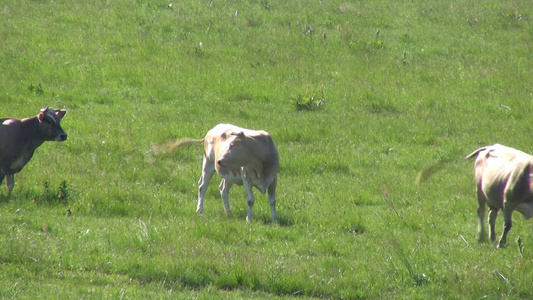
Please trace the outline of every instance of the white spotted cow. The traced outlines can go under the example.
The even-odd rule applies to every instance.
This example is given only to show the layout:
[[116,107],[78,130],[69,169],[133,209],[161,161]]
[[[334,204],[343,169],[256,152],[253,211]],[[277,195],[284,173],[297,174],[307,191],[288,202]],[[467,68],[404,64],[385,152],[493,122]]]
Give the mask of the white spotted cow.
[[527,220],[533,216],[533,181],[532,174],[533,156],[518,150],[498,144],[493,145],[480,148],[468,155],[465,159],[470,159],[476,157],[474,166],[475,180],[479,205],[477,213],[478,217],[477,239],[482,240],[486,237],[484,229],[485,209],[486,204],[489,208],[489,235],[492,242],[496,241],[495,232],[495,222],[499,210],[502,209],[504,217],[504,231],[499,241],[498,247],[504,247],[506,244],[506,238],[512,226],[512,214],[514,210],[520,211]]
[[229,190],[233,184],[243,185],[246,193],[248,208],[247,221],[251,221],[253,214],[252,210],[255,199],[251,187],[255,187],[264,195],[268,190],[268,197],[271,210],[271,221],[277,221],[277,214],[275,208],[276,201],[275,196],[279,163],[278,151],[273,141],[267,132],[260,130],[253,130],[241,128],[230,124],[218,124],[207,133],[203,140],[182,139],[176,142],[174,146],[177,147],[183,144],[194,142],[203,142],[205,147],[202,170],[202,175],[198,183],[199,187],[197,212],[202,214],[205,194],[215,170],[222,178],[219,188],[223,200],[225,211],[230,215]]

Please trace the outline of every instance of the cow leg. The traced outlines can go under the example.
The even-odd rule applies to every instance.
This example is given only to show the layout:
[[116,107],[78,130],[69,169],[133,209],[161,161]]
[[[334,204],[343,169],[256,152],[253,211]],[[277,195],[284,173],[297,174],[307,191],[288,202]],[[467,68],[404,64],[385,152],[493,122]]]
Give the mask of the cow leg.
[[278,218],[275,207],[276,203],[275,195],[277,183],[277,178],[276,176],[268,189],[268,196],[269,202],[271,209],[271,218],[272,222],[276,222]]
[[511,230],[512,226],[512,213],[514,208],[506,201],[504,204],[503,212],[504,218],[504,231],[501,238],[500,239],[498,247],[500,248],[504,248],[506,244],[506,238],[509,231]]
[[227,216],[231,216],[231,210],[229,202],[229,191],[232,185],[232,184],[227,181],[224,178],[219,185],[219,190],[223,201],[225,212],[229,215]]
[[252,220],[253,214],[253,207],[255,200],[252,189],[252,184],[248,179],[245,173],[247,172],[243,172],[243,185],[246,193],[246,197],[248,206],[248,212],[246,220],[248,221],[248,222]]
[[198,182],[198,200],[197,211],[201,216],[203,213],[203,204],[206,191],[208,186],[215,171],[215,169],[214,164],[209,161],[208,159],[204,157],[202,171],[202,175]]
[[489,210],[489,216],[488,214],[489,220],[489,235],[491,242],[493,242],[494,243],[496,239],[495,230],[495,225],[498,212],[499,209],[495,207],[490,207]]
[[6,178],[6,185],[8,190],[7,195],[8,196],[9,196],[14,187],[14,174],[9,174],[5,176]]
[[486,212],[486,199],[484,195],[480,189],[478,187],[478,208],[477,212],[478,220],[477,232],[476,237],[478,241],[484,241],[486,238],[485,226],[484,224]]
[[0,184],[3,182],[5,175],[6,174],[0,173]]

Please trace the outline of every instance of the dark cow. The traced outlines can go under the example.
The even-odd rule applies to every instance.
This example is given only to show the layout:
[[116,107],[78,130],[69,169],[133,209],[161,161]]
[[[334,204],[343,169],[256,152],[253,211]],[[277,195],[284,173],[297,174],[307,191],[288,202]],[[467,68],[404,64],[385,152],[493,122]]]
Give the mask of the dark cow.
[[247,221],[252,220],[252,210],[255,199],[251,187],[255,187],[263,194],[268,193],[272,221],[277,221],[277,214],[275,208],[275,194],[277,182],[277,174],[279,167],[279,161],[278,152],[273,141],[267,132],[247,129],[228,124],[218,124],[206,134],[203,140],[182,139],[176,142],[174,147],[193,142],[204,142],[204,153],[202,175],[199,181],[199,190],[197,212],[203,214],[204,197],[211,179],[215,171],[223,178],[219,188],[223,200],[225,211],[230,215],[229,193],[230,187],[235,184],[244,186],[248,207]]
[[478,200],[478,221],[477,236],[480,241],[485,238],[484,224],[485,214],[485,205],[489,206],[489,235],[492,242],[496,241],[495,232],[495,222],[499,210],[502,209],[504,216],[504,231],[499,241],[498,247],[505,247],[507,235],[512,226],[512,214],[514,210],[520,211],[527,220],[533,216],[533,181],[532,174],[533,156],[512,148],[497,144],[494,145],[480,148],[468,155],[465,159],[470,159],[476,157],[474,169]]
[[42,109],[37,116],[26,118],[21,120],[12,118],[0,118],[0,184],[5,177],[9,196],[14,186],[14,174],[19,173],[32,157],[35,150],[45,141],[63,141],[67,139],[67,135],[60,126],[60,121],[67,111],[49,108]]

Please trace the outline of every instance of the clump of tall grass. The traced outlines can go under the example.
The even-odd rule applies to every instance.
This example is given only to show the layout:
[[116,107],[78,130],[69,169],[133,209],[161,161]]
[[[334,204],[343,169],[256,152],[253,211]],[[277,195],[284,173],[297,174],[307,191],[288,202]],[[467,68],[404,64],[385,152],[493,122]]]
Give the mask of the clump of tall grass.
[[299,95],[290,99],[291,103],[299,110],[313,111],[318,109],[322,107],[325,103],[325,95],[323,90],[321,90],[320,94],[315,93],[311,93],[308,89],[305,95]]
[[63,180],[59,185],[57,189],[53,187],[49,181],[43,181],[43,191],[36,196],[36,200],[38,203],[59,204],[66,204],[70,203],[73,191],[69,184],[68,184],[67,180]]

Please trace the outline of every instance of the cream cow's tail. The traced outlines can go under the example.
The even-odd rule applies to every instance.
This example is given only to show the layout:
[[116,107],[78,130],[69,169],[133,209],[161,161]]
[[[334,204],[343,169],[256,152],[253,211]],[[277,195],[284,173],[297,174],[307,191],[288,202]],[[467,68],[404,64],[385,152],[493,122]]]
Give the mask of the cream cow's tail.
[[163,144],[153,144],[152,148],[155,154],[159,154],[166,153],[170,152],[180,147],[188,144],[197,143],[203,143],[205,139],[203,139],[182,138],[174,141]]
[[482,147],[476,150],[470,154],[465,157],[464,159],[466,160],[471,159],[477,156],[479,152],[483,151],[487,149],[486,145],[485,147]]

